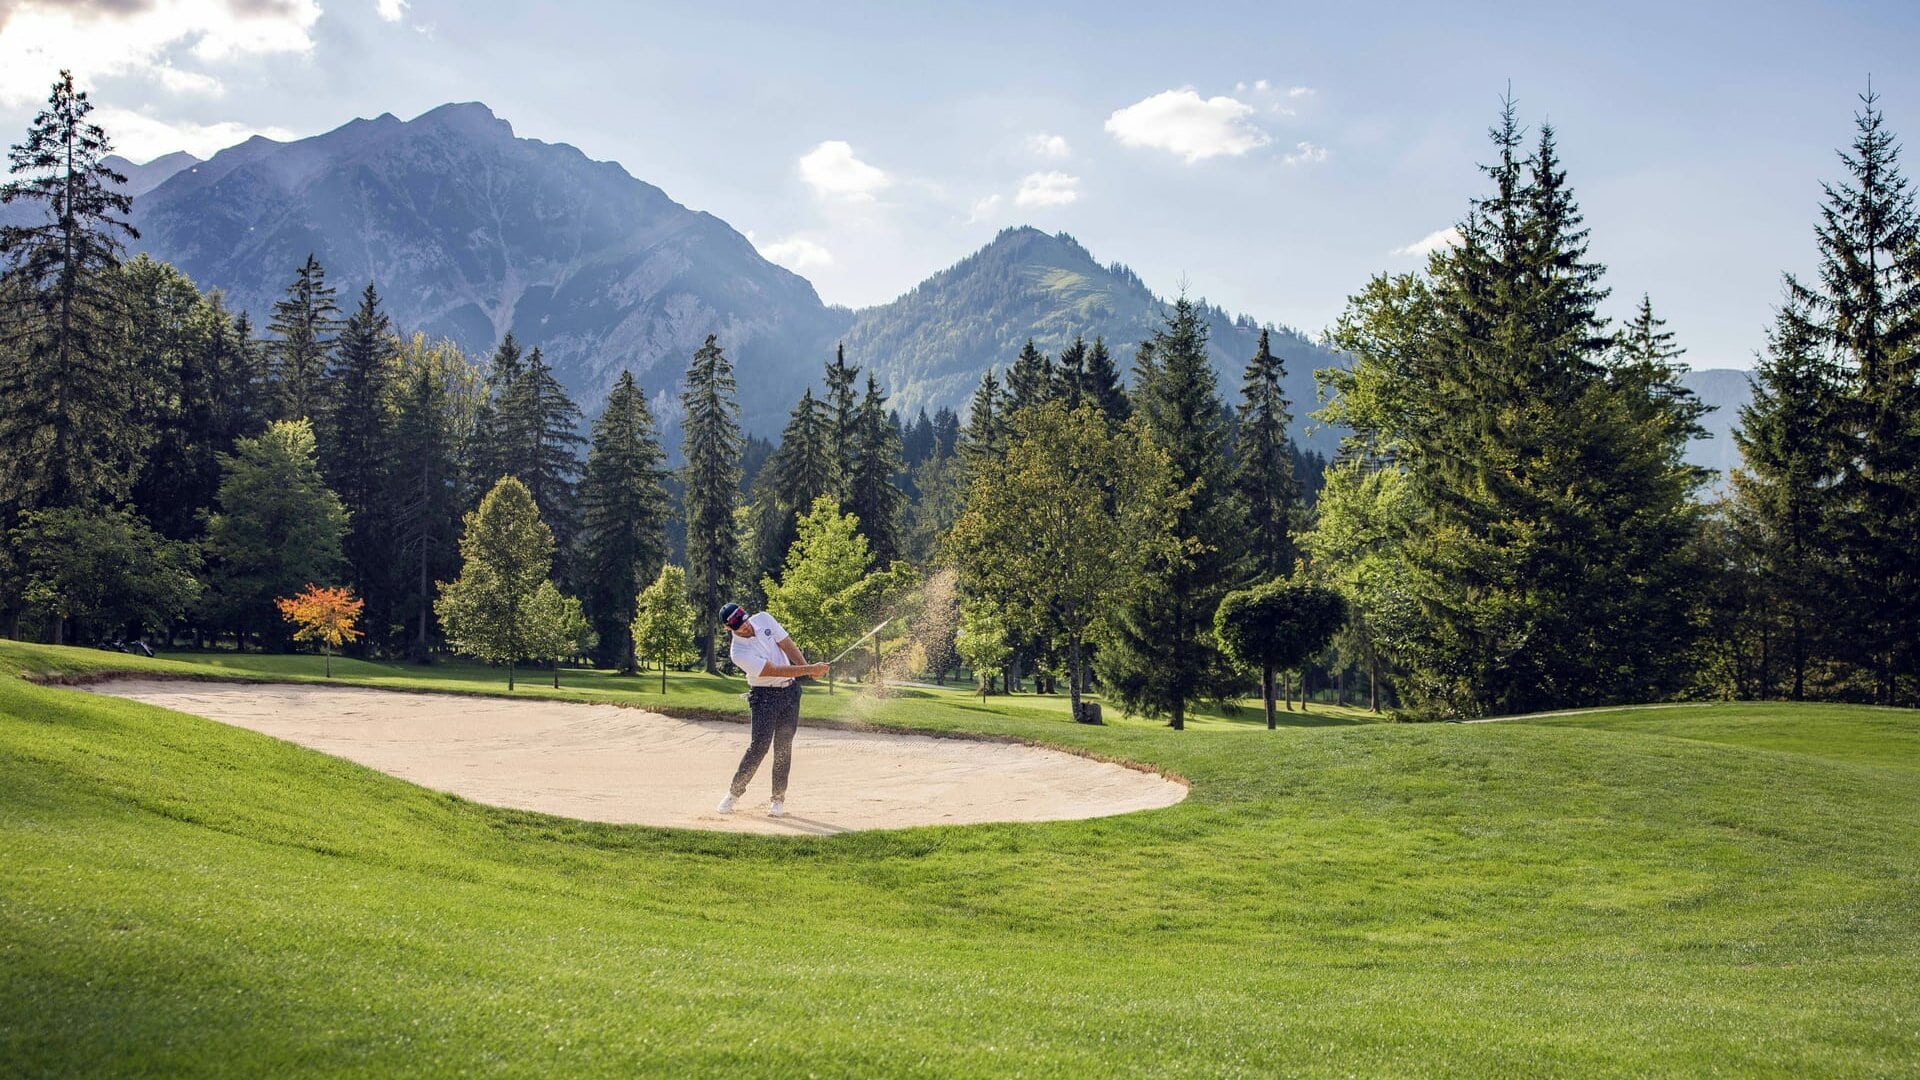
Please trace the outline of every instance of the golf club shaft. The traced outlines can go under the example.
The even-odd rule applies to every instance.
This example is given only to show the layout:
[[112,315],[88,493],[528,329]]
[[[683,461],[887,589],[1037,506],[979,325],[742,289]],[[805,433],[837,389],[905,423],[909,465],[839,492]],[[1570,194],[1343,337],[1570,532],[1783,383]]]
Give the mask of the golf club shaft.
[[877,633],[892,621],[891,617],[878,625],[851,644],[844,650],[827,663],[831,664],[836,663]]

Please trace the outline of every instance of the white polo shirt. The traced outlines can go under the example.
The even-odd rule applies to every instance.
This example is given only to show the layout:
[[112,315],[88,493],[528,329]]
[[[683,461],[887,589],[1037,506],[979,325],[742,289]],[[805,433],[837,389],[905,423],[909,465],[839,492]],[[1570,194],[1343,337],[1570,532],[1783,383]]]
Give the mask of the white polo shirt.
[[763,611],[749,617],[748,621],[756,631],[753,637],[745,638],[728,630],[731,662],[745,672],[749,687],[784,687],[792,684],[793,679],[789,677],[761,677],[760,672],[768,665],[787,665],[788,659],[778,644],[789,636],[770,613]]

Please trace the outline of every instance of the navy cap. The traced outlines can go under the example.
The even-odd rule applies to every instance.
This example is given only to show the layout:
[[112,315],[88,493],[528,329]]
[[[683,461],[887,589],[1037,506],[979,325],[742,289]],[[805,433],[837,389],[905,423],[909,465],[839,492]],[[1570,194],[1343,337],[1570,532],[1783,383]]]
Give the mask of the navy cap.
[[718,619],[730,629],[734,629],[747,619],[746,610],[736,603],[730,602],[722,606],[718,613]]

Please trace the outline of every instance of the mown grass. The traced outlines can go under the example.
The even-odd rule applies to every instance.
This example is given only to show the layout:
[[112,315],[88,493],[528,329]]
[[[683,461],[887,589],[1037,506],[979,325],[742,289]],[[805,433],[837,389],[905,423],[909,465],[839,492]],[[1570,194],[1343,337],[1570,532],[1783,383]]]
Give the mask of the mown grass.
[[[940,695],[890,699],[864,712],[847,697],[808,697],[806,713],[1008,734],[1151,763],[1190,778],[1191,797],[1166,810],[1081,822],[918,829],[792,839],[597,825],[478,806],[262,736],[146,706],[10,678],[13,672],[212,671],[206,660],[162,662],[0,643],[0,1074],[446,1074],[941,1075],[1728,1074],[1911,1075],[1920,1065],[1920,759],[1920,717],[1878,710],[1730,705],[1461,726],[1350,724],[1265,731],[1254,714],[1176,733],[1144,721],[1078,727],[1053,703]],[[461,689],[487,673],[335,664],[336,681]],[[669,689],[691,707],[736,707],[726,682],[691,679]],[[647,693],[593,684],[578,696]]]

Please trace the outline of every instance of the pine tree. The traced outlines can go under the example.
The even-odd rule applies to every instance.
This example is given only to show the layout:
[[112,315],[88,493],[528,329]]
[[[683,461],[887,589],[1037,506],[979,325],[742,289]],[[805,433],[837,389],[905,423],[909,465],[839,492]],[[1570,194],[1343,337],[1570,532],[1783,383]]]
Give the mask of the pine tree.
[[933,421],[933,448],[931,457],[937,458],[950,456],[956,453],[959,440],[960,425],[958,415],[951,408],[943,407],[936,412]]
[[341,329],[326,380],[324,427],[317,425],[322,473],[329,487],[339,496],[349,515],[349,531],[344,544],[352,578],[368,610],[369,644],[384,648],[399,585],[395,555],[396,542],[387,471],[394,458],[389,448],[393,425],[394,349],[390,320],[380,309],[379,297],[371,282],[363,292],[360,304]]
[[1809,309],[1841,363],[1840,417],[1846,439],[1836,537],[1852,567],[1848,603],[1841,606],[1856,661],[1872,673],[1876,702],[1920,699],[1920,543],[1920,426],[1920,276],[1920,219],[1898,161],[1899,148],[1869,85],[1850,149],[1841,155],[1848,179],[1827,186],[1817,238],[1821,261],[1818,287],[1795,287],[1795,299]]
[[[1829,555],[1835,492],[1843,446],[1837,379],[1809,312],[1789,291],[1752,380],[1752,397],[1742,409],[1734,436],[1744,464],[1732,474],[1733,496],[1740,513],[1757,526],[1753,540],[1769,622],[1782,627],[1789,675],[1788,696],[1795,701],[1806,699],[1808,666],[1820,645],[1829,599],[1837,587],[1837,570]],[[1763,693],[1773,689],[1764,661],[1760,675]]]
[[503,337],[490,360],[486,377],[483,400],[476,414],[473,444],[468,458],[469,474],[466,479],[469,502],[474,505],[503,476],[511,474],[513,449],[527,441],[522,434],[526,418],[503,409],[508,395],[525,372],[525,358],[517,340],[510,330]]
[[272,383],[276,419],[314,418],[323,412],[323,375],[338,324],[334,290],[325,283],[325,271],[311,252],[288,288],[286,298],[276,302],[268,329],[279,337],[270,347],[273,374]]
[[584,529],[583,558],[586,608],[599,639],[600,663],[618,666],[623,673],[633,673],[635,649],[631,638],[635,600],[644,584],[653,580],[666,559],[665,528],[670,509],[664,487],[663,457],[646,397],[629,372],[623,370],[596,424],[580,489]]
[[1241,677],[1221,651],[1211,629],[1220,598],[1245,579],[1241,537],[1245,528],[1221,474],[1228,447],[1228,427],[1207,350],[1207,328],[1192,303],[1183,296],[1142,353],[1150,365],[1137,393],[1137,410],[1146,434],[1170,459],[1175,488],[1190,496],[1177,515],[1173,530],[1188,553],[1154,559],[1135,598],[1110,620],[1108,633],[1101,642],[1101,675],[1129,708],[1154,716],[1167,715],[1173,728],[1181,730],[1189,703],[1199,699],[1221,699],[1239,688]]
[[1088,402],[1106,414],[1111,422],[1117,424],[1123,423],[1131,416],[1131,406],[1102,337],[1097,336],[1088,353],[1083,381],[1083,394]]
[[122,268],[122,298],[127,314],[127,359],[143,375],[126,396],[137,406],[132,420],[146,431],[149,443],[143,467],[130,494],[141,515],[169,539],[186,540],[197,537],[203,528],[202,512],[211,505],[218,480],[216,453],[232,450],[232,438],[211,445],[206,428],[212,424],[212,404],[218,390],[208,366],[216,337],[224,337],[224,313],[217,316],[192,282],[172,267],[141,254]]
[[768,465],[768,483],[757,486],[756,527],[757,568],[763,576],[779,577],[786,560],[786,552],[797,537],[797,518],[823,496],[830,497],[839,506],[841,486],[837,465],[833,415],[827,403],[814,398],[809,387],[791,413],[778,449]]
[[478,381],[472,367],[451,342],[430,346],[418,335],[399,353],[393,422],[387,452],[385,501],[394,524],[391,553],[397,557],[396,576],[406,581],[405,589],[395,599],[395,620],[413,627],[408,651],[414,660],[424,663],[432,646],[434,582],[450,579],[458,569],[456,540],[464,504],[461,454],[461,391]]
[[934,425],[923,406],[913,422],[905,428],[902,446],[903,467],[910,471],[934,456],[936,452],[936,441]]
[[510,383],[498,407],[496,422],[504,438],[503,475],[515,476],[525,484],[555,536],[555,575],[568,584],[576,579],[578,520],[575,487],[581,466],[579,453],[586,440],[581,434],[582,415],[545,361],[541,348],[536,347],[527,354],[523,371]]
[[1072,343],[1062,350],[1056,361],[1054,377],[1055,383],[1054,396],[1065,403],[1070,412],[1087,402],[1087,345],[1082,336],[1076,335]]
[[1262,329],[1255,354],[1245,369],[1235,442],[1235,487],[1247,525],[1246,544],[1253,574],[1270,580],[1291,575],[1296,555],[1292,532],[1298,500],[1298,487],[1292,470],[1294,449],[1288,434],[1290,404],[1283,393],[1284,363],[1270,351],[1269,331]]
[[1052,362],[1047,355],[1037,349],[1033,340],[1029,338],[1007,374],[1008,397],[1006,410],[1009,415],[1052,398],[1057,389]]
[[[689,592],[703,623],[714,616],[737,575],[739,544],[734,510],[739,498],[741,441],[732,367],[712,334],[692,359],[681,400],[684,412],[684,490]],[[705,671],[716,673],[715,636],[709,628],[701,634]]]
[[1009,428],[1007,400],[991,367],[983,376],[981,383],[972,399],[967,425],[959,437],[958,452],[971,474],[976,474],[988,460],[996,459],[1005,453]]
[[847,508],[859,520],[861,532],[867,537],[877,566],[887,566],[902,555],[900,521],[905,495],[893,480],[902,467],[899,433],[885,410],[886,396],[881,394],[874,376],[868,373],[865,392],[857,417],[854,465]]
[[119,289],[121,240],[139,235],[123,218],[132,203],[118,188],[126,180],[103,162],[112,147],[102,128],[86,120],[93,107],[64,69],[52,88],[47,107],[34,117],[24,141],[9,150],[11,180],[0,186],[0,205],[40,204],[45,215],[35,223],[0,225],[0,524],[10,524],[14,513],[44,507],[91,507],[124,499],[133,483],[145,451],[146,433],[135,420],[143,375],[129,361],[121,342],[127,311]]
[[[835,496],[843,503],[847,500],[849,487],[853,475],[858,434],[858,400],[855,388],[859,367],[847,365],[844,343],[837,345],[835,359],[826,366],[826,394],[821,403],[825,411]],[[802,508],[811,504],[809,500],[798,504]]]

